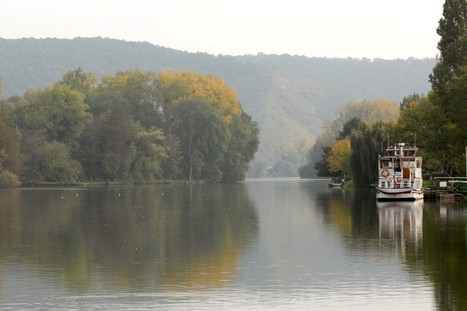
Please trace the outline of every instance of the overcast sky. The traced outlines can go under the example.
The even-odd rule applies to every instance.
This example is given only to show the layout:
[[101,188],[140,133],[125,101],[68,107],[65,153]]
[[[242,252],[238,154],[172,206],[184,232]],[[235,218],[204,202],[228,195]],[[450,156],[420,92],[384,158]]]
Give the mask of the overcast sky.
[[205,52],[211,54],[236,55],[264,53],[269,54],[286,54],[325,57],[384,58],[382,59],[436,57],[439,38],[435,31],[442,16],[443,0],[265,0],[0,0],[0,38],[44,37],[66,38],[99,36],[134,41],[147,41],[153,44],[189,52]]

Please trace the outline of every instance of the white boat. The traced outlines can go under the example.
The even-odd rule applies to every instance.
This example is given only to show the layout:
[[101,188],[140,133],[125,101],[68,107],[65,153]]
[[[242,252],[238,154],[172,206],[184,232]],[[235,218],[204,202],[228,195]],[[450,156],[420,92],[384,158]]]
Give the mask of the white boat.
[[378,167],[379,177],[378,184],[376,188],[377,192],[376,196],[378,201],[389,200],[414,200],[423,199],[424,195],[422,188],[422,158],[416,156],[417,147],[408,145],[403,143],[399,143],[394,146],[391,146],[386,149],[387,154],[378,158]]

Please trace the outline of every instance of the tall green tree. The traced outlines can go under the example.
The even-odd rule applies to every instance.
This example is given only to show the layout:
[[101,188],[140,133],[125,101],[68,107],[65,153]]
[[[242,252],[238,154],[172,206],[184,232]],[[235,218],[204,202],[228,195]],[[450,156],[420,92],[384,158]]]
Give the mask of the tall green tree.
[[0,171],[4,170],[8,170],[16,174],[20,174],[22,167],[22,155],[20,151],[20,136],[18,131],[10,127],[4,122],[0,119]]
[[182,159],[181,150],[181,145],[179,137],[173,133],[169,133],[165,138],[163,144],[165,152],[165,157],[162,159],[161,166],[163,173],[163,178],[170,180],[176,178],[182,178],[181,171],[181,163]]
[[62,85],[56,85],[46,89],[30,93],[26,98],[27,104],[24,109],[21,127],[27,131],[42,134],[47,140],[52,141],[54,140],[69,145],[73,149],[77,149],[77,141],[85,127],[91,120],[92,116],[89,112],[89,107],[84,102],[85,95],[66,86]]
[[248,168],[248,164],[253,158],[259,144],[259,127],[257,123],[251,120],[251,118],[242,112],[242,116],[234,117],[229,127],[230,137],[231,137],[222,167],[223,177],[223,181],[228,182],[243,180],[245,177],[245,173]]
[[[328,158],[331,152],[332,148],[331,146],[323,146],[322,149],[322,155],[321,159],[315,162],[313,166],[313,167],[316,172],[317,176],[321,177],[328,176],[337,176],[337,174],[330,171],[329,167]],[[310,161],[314,160],[310,157]],[[308,166],[309,167],[311,166],[311,162]],[[303,178],[302,173],[300,176]],[[307,176],[310,177],[312,176]]]
[[464,67],[467,63],[467,3],[465,0],[446,0],[443,7],[443,16],[440,20],[437,32],[440,37],[437,47],[440,53],[437,64],[436,64],[430,77],[430,81],[432,85],[432,89],[439,99],[441,105],[449,105],[448,99],[449,88],[454,78],[465,74]]
[[163,144],[165,138],[161,130],[157,129],[151,129],[147,130],[140,130],[136,135],[135,140],[136,156],[131,169],[133,178],[138,181],[152,182],[163,177],[162,166],[162,162],[167,158],[167,154]]
[[227,126],[218,112],[208,103],[201,99],[191,99],[180,102],[172,107],[172,114],[174,117],[173,133],[179,137],[181,144],[182,163],[183,177],[190,180],[197,179],[203,179],[217,181],[223,179],[221,167],[230,141],[230,134]]
[[[164,101],[163,107],[165,123],[163,127],[167,137],[171,138],[170,134],[174,134],[179,138],[182,160],[182,170],[183,178],[190,178],[185,166],[187,159],[192,159],[193,166],[188,171],[192,171],[192,178],[204,178],[214,180],[220,178],[224,181],[230,181],[243,179],[249,163],[257,149],[259,132],[258,125],[245,114],[237,99],[235,91],[219,78],[212,76],[204,76],[197,73],[189,72],[176,73],[172,72],[162,72],[159,77]],[[195,117],[205,118],[206,114],[213,116],[208,124],[215,125],[210,130],[220,137],[225,137],[219,140],[219,148],[212,147],[210,153],[215,150],[215,160],[205,162],[206,154],[199,153],[198,149],[192,149],[191,156],[188,156],[186,147],[191,145],[187,142],[186,134],[180,133],[182,119],[187,122],[183,127],[192,126],[189,120]],[[198,113],[196,107],[200,106],[200,100],[211,107],[206,108],[202,114]],[[206,176],[207,171],[199,174],[194,168],[199,169],[203,167],[202,162],[209,165],[204,168],[210,168],[210,172]],[[183,112],[188,106],[190,101],[195,109],[188,115]],[[223,143],[227,141],[227,148],[225,151]],[[190,129],[188,133],[196,133]],[[170,160],[164,163],[169,164]]]
[[20,185],[19,176],[22,170],[22,160],[23,156],[20,152],[20,136],[17,130],[10,127],[0,119],[0,187],[16,187]]
[[446,0],[443,7],[443,16],[439,22],[437,32],[440,36],[438,47],[440,54],[436,65],[430,77],[430,81],[432,85],[432,93],[429,98],[437,109],[436,118],[427,120],[436,132],[430,138],[431,163],[437,164],[439,170],[450,176],[459,176],[465,173],[464,149],[467,144],[467,137],[465,117],[462,113],[466,111],[467,102],[465,98],[465,83],[467,72],[467,2],[463,0]]
[[129,115],[121,108],[116,107],[111,111],[96,118],[83,134],[81,141],[82,148],[78,151],[78,157],[83,165],[87,178],[94,179],[107,179],[111,180],[126,179],[131,179],[132,175],[131,168],[136,155],[136,147],[135,147],[137,128]]

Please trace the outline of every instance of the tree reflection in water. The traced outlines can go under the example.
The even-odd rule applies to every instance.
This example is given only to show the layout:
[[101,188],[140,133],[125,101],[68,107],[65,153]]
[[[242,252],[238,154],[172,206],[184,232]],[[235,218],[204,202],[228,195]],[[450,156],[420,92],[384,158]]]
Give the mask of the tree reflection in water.
[[219,286],[233,274],[243,248],[256,235],[257,223],[255,211],[245,194],[244,184],[226,185],[212,185],[163,184],[165,185],[116,188],[82,189],[73,188],[63,189],[38,189],[1,191],[0,196],[1,203],[0,217],[2,221],[0,243],[0,263],[12,257],[34,268],[37,274],[48,278],[55,277],[63,286],[80,291],[88,291],[103,285],[110,290],[143,290],[156,286],[168,289],[174,286],[192,287],[199,286]]

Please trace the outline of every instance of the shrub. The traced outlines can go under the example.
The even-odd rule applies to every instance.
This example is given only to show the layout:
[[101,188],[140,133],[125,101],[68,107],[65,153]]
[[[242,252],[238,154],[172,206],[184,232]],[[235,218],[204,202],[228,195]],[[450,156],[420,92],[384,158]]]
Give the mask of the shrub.
[[9,171],[5,170],[6,171],[0,172],[0,188],[15,188],[20,186],[20,181],[17,175]]

